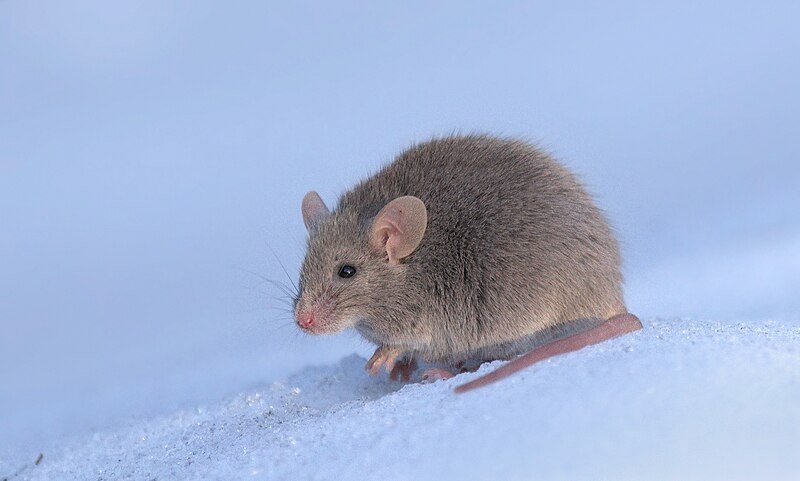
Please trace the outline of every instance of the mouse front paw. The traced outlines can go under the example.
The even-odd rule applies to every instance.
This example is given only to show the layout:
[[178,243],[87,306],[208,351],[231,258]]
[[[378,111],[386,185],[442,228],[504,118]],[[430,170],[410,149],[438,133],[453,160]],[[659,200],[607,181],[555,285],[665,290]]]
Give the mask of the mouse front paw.
[[379,373],[382,366],[386,366],[386,371],[390,373],[394,370],[398,357],[404,353],[403,349],[397,347],[387,346],[380,346],[375,351],[371,358],[368,361],[365,367],[371,375],[375,375]]

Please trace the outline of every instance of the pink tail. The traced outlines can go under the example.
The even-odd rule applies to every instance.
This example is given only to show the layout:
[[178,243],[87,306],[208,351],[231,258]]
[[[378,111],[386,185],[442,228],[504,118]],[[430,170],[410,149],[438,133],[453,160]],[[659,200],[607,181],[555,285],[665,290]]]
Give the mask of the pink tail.
[[537,362],[557,355],[575,351],[587,346],[595,344],[638,330],[643,327],[640,321],[634,314],[626,313],[614,316],[592,328],[549,343],[534,349],[518,357],[494,371],[474,380],[456,387],[454,392],[461,393],[481,387],[504,378]]

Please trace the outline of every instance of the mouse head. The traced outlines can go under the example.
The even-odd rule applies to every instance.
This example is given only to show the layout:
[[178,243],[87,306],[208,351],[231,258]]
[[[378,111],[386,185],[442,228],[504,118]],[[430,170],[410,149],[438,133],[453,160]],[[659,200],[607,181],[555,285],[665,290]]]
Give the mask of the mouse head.
[[331,334],[354,326],[376,343],[402,327],[391,321],[406,311],[404,295],[408,290],[405,280],[410,257],[422,240],[427,224],[427,213],[424,203],[414,196],[399,197],[385,204],[374,217],[365,221],[352,209],[343,209],[331,212],[316,192],[311,191],[305,196],[302,203],[303,220],[309,232],[307,251],[301,270],[298,296],[295,300],[295,319],[300,329],[313,334]]

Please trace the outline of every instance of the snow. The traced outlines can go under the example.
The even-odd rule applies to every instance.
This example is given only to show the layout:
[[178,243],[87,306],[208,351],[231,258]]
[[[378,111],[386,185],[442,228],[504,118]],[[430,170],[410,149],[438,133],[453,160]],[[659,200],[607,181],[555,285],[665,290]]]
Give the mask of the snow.
[[708,321],[650,319],[642,331],[546,361],[504,381],[464,395],[453,394],[452,387],[500,365],[497,361],[477,371],[432,384],[391,382],[385,375],[371,379],[363,369],[365,359],[354,354],[333,365],[304,368],[285,380],[251,389],[221,403],[179,411],[169,416],[136,421],[123,428],[98,433],[45,454],[45,462],[23,473],[21,480],[122,479],[248,479],[389,480],[420,479],[796,479],[800,474],[800,324],[772,322],[724,323]]
[[[800,2],[777,1],[751,6],[722,1],[661,5],[639,2],[403,2],[367,7],[361,2],[138,2],[5,2],[0,17],[0,62],[0,103],[0,478],[24,479],[254,479],[494,477],[519,478],[800,478],[790,455],[799,451],[797,329],[800,322],[800,89]],[[481,131],[533,139],[576,171],[593,192],[619,234],[625,264],[626,302],[647,324],[643,332],[544,363],[508,381],[459,398],[449,390],[457,382],[406,386],[364,376],[362,364],[373,348],[352,333],[323,338],[300,335],[265,278],[296,276],[305,243],[298,201],[313,188],[332,204],[341,192],[414,141],[455,131]]]

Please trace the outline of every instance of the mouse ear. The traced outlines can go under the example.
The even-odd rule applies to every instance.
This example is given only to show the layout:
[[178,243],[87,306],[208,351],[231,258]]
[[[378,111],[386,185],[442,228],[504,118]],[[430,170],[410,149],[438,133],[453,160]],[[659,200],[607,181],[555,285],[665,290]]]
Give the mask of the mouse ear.
[[326,205],[317,192],[313,191],[309,191],[303,198],[301,207],[303,220],[307,230],[312,231],[318,226],[320,222],[327,218],[330,212]]
[[382,208],[373,221],[370,233],[370,243],[375,250],[384,251],[388,254],[389,263],[395,265],[402,259],[408,256],[419,246],[427,226],[427,210],[422,200],[413,196],[404,196],[394,199]]

